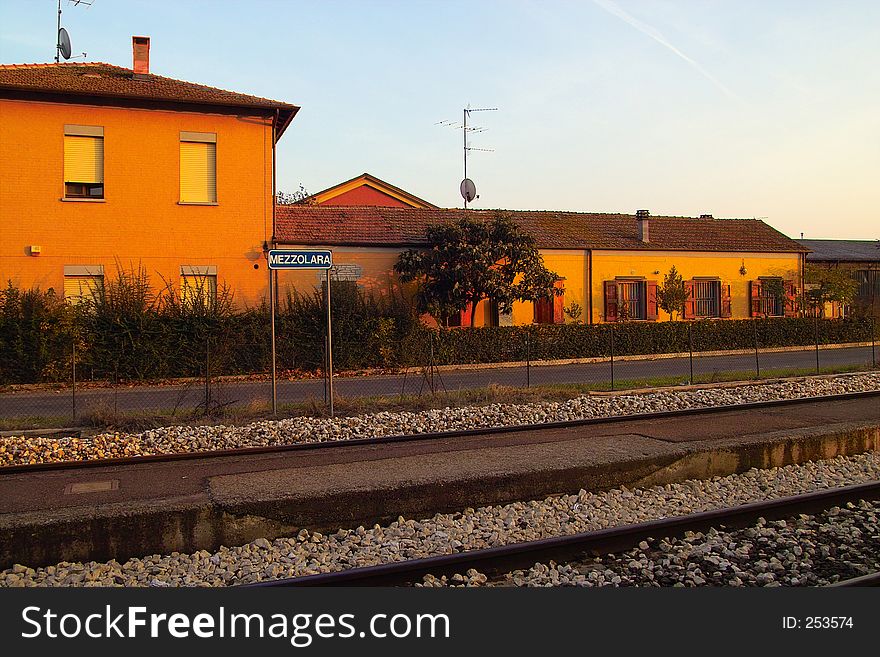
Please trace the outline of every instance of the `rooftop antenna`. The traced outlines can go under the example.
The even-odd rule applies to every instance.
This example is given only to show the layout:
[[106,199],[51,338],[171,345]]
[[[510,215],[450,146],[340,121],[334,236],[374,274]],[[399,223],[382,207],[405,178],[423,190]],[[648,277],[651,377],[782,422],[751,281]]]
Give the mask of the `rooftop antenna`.
[[[59,63],[62,56],[65,60],[71,59],[71,43],[69,34],[67,30],[61,26],[61,17],[62,13],[61,0],[58,0],[57,19],[57,33],[55,63]],[[68,3],[72,3],[75,6],[82,4],[90,7],[94,0],[88,2],[85,0],[68,0]],[[85,57],[87,53],[83,52],[81,56]]]
[[461,124],[446,120],[441,121],[435,124],[456,129],[462,129],[463,137],[463,154],[464,178],[460,185],[460,192],[464,200],[464,209],[467,209],[468,203],[477,198],[475,184],[467,175],[467,166],[468,152],[473,151],[494,152],[494,149],[480,148],[470,146],[468,142],[468,132],[483,132],[488,129],[481,127],[468,126],[468,121],[471,112],[498,111],[498,107],[490,108],[471,108],[469,104],[463,111],[463,121]]

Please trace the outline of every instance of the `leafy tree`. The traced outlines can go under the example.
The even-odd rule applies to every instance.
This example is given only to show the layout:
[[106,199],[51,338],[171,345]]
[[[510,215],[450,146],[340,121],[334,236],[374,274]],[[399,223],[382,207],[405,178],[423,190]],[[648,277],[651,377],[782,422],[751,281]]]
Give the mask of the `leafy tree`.
[[665,276],[662,285],[658,286],[657,291],[657,300],[659,307],[670,315],[673,320],[675,313],[683,316],[688,295],[686,287],[682,277],[673,265]]
[[836,302],[842,304],[850,304],[854,301],[858,288],[858,283],[852,276],[849,270],[835,267],[831,268],[808,264],[805,268],[805,286],[804,301],[809,308],[818,309],[820,317],[824,317],[824,307],[826,303]]
[[583,308],[576,301],[572,301],[572,303],[567,307],[563,309],[566,316],[570,318],[574,324],[580,324],[583,313]]
[[299,189],[293,192],[286,192],[282,190],[277,191],[276,196],[276,203],[280,205],[308,204],[312,204],[312,202],[307,200],[311,196],[300,182]]
[[481,300],[494,299],[501,313],[510,312],[514,301],[533,301],[550,296],[563,294],[563,290],[553,287],[559,276],[547,269],[532,237],[520,231],[509,215],[498,213],[490,220],[466,217],[456,221],[430,226],[426,234],[428,245],[426,249],[411,249],[400,254],[394,269],[403,283],[417,283],[417,309],[439,318],[446,318],[461,311],[471,308],[471,327],[475,324],[473,310]]

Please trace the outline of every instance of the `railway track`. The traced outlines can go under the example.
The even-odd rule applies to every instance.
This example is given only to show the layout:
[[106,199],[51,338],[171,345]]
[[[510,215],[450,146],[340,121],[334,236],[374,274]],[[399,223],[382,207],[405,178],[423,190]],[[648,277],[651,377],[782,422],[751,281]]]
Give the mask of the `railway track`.
[[[867,483],[705,512],[578,534],[414,560],[395,562],[374,566],[258,583],[254,587],[377,586],[406,586],[422,581],[425,575],[450,576],[473,569],[490,577],[496,577],[513,570],[528,569],[536,563],[554,561],[559,563],[580,559],[586,555],[597,556],[626,551],[651,538],[683,536],[687,532],[701,532],[722,525],[727,529],[747,527],[761,518],[768,520],[788,518],[800,514],[812,514],[829,508],[863,500],[880,499],[880,480]],[[875,573],[835,583],[835,587],[880,586],[880,574]]]
[[339,449],[367,445],[384,445],[396,443],[473,437],[477,436],[614,424],[635,421],[717,414],[747,410],[812,404],[875,397],[880,398],[880,390],[873,390],[815,397],[807,397],[692,408],[657,412],[600,417],[538,424],[511,425],[463,430],[387,436],[373,438],[297,443],[281,445],[155,454],[131,457],[46,462],[41,463],[0,466],[0,475],[16,473],[79,469],[149,463],[236,457],[304,451]]

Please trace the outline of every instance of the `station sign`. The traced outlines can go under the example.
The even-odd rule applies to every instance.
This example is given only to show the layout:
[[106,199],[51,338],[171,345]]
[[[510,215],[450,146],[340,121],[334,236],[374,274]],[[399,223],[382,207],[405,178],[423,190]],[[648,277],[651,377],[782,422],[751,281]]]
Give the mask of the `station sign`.
[[268,265],[270,269],[319,269],[328,270],[333,266],[332,257],[332,251],[328,250],[283,250],[277,249],[268,251]]

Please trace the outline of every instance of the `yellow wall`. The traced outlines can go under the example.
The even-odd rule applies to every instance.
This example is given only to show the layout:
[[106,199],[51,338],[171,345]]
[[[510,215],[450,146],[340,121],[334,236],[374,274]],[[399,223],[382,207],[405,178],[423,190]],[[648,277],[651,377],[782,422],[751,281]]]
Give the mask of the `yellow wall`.
[[[673,264],[685,280],[698,276],[719,276],[723,284],[731,284],[731,318],[746,318],[750,317],[749,282],[761,276],[778,276],[788,280],[794,280],[799,290],[801,289],[800,273],[800,254],[789,254],[689,252],[668,251],[664,252],[642,251],[593,251],[592,260],[593,322],[604,322],[604,281],[623,276],[638,276],[661,283]],[[660,309],[659,320],[669,320],[669,315]],[[747,274],[742,275],[739,270],[744,266]]]
[[[63,266],[103,264],[106,278],[115,275],[117,261],[124,269],[142,262],[157,288],[164,278],[178,285],[181,265],[216,265],[219,283],[227,282],[240,305],[256,303],[265,294],[267,274],[261,246],[272,234],[272,131],[269,117],[90,106],[0,99],[0,281],[11,280],[22,287],[63,288]],[[63,166],[64,124],[98,125],[104,127],[104,201],[64,201]],[[179,205],[179,131],[217,132],[217,206]],[[40,256],[28,256],[29,244],[43,247]]]

